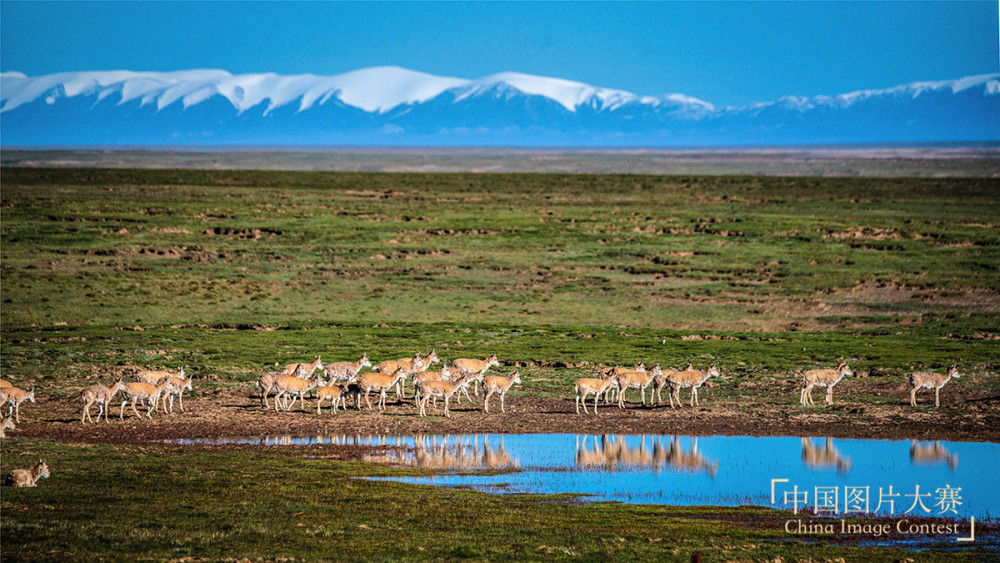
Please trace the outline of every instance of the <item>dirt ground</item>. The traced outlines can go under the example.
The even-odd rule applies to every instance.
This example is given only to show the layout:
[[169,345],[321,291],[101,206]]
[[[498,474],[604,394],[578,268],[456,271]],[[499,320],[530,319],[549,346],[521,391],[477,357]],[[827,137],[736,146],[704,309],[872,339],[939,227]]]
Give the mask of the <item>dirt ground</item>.
[[[81,423],[82,403],[77,395],[53,396],[39,389],[37,404],[23,404],[18,427],[7,436],[32,436],[72,442],[136,443],[187,438],[425,434],[534,433],[797,436],[968,441],[1000,441],[1000,396],[993,392],[955,386],[942,389],[942,408],[933,408],[933,394],[925,391],[918,395],[920,407],[910,407],[908,393],[898,381],[875,377],[851,380],[851,394],[885,395],[891,399],[877,404],[853,402],[841,395],[832,406],[823,405],[823,392],[814,392],[815,406],[801,407],[797,404],[779,404],[779,394],[764,395],[764,400],[725,399],[715,388],[720,384],[711,382],[699,392],[700,407],[689,407],[687,390],[682,393],[685,404],[680,408],[642,406],[634,389],[624,410],[601,401],[598,414],[576,414],[573,399],[534,397],[524,392],[507,396],[505,415],[499,412],[499,401],[493,397],[489,415],[482,411],[482,398],[451,405],[452,418],[441,417],[442,403],[425,418],[420,418],[409,387],[407,399],[401,402],[390,393],[385,411],[351,408],[332,415],[328,406],[317,416],[315,399],[307,400],[305,412],[297,405],[289,413],[262,408],[257,390],[250,383],[239,387],[206,387],[185,399],[185,413],[175,404],[173,413],[154,412],[152,419],[137,416],[126,406],[124,421],[119,419],[121,394],[112,405],[110,422]],[[748,388],[748,396],[758,392],[752,383],[744,382],[738,388]],[[787,389],[777,391],[799,395],[790,381]]]

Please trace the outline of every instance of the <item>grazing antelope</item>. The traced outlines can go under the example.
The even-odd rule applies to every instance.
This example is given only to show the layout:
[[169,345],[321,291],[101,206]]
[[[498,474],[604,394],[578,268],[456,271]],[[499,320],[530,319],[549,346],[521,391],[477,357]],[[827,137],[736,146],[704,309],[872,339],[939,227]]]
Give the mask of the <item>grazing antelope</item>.
[[380,372],[373,372],[367,373],[358,378],[357,382],[359,386],[364,392],[364,396],[370,410],[373,410],[370,403],[369,394],[372,390],[380,392],[379,410],[383,411],[385,407],[386,391],[394,387],[396,383],[404,379],[407,375],[407,371],[405,367],[400,366],[390,375]]
[[498,393],[501,401],[501,412],[505,413],[504,399],[507,391],[515,384],[521,384],[518,370],[516,370],[510,378],[499,376],[493,376],[485,377],[483,381],[485,394],[484,403],[484,411],[488,413],[488,403],[492,394]]
[[[279,375],[275,381],[275,388],[277,391],[275,398],[275,411],[278,411],[279,403],[288,412],[297,400],[301,400],[302,411],[305,411],[304,400],[304,395],[319,385],[320,381],[305,379],[291,375]],[[284,403],[284,398],[286,394],[292,395],[292,402],[286,406]]]
[[939,407],[939,393],[942,387],[952,378],[960,378],[956,366],[952,366],[945,375],[932,372],[914,372],[909,375],[909,381],[911,386],[910,401],[911,406],[917,406],[916,397],[916,392],[923,388],[929,389],[933,388],[935,392],[935,407]]
[[261,395],[261,404],[266,409],[270,409],[267,399],[268,394],[275,390],[276,393],[276,385],[277,378],[281,376],[282,372],[267,372],[255,381],[255,386],[260,389]]
[[167,407],[167,403],[169,399],[169,412],[172,412],[173,401],[175,396],[178,398],[179,405],[181,412],[184,412],[183,401],[183,394],[185,390],[193,390],[192,382],[192,378],[180,378],[176,376],[172,376],[168,378],[169,384],[163,397],[163,403],[164,413],[168,412]]
[[120,420],[124,420],[124,412],[126,403],[130,404],[133,411],[137,417],[142,418],[136,408],[136,402],[144,399],[147,403],[147,418],[152,419],[151,414],[162,392],[170,385],[169,379],[165,379],[160,383],[155,385],[150,383],[136,382],[127,383],[122,390],[124,398],[121,404],[120,413]]
[[814,469],[836,468],[839,473],[848,473],[852,464],[851,458],[844,458],[839,451],[832,445],[832,438],[826,437],[824,447],[816,447],[808,437],[802,437],[802,459],[805,465]]
[[821,369],[807,370],[800,373],[803,380],[803,386],[800,396],[800,405],[810,405],[815,404],[811,398],[811,391],[814,386],[827,387],[825,402],[829,405],[833,405],[833,388],[845,375],[854,375],[848,366],[846,361],[841,361],[835,369]]
[[934,464],[940,461],[944,461],[952,471],[956,471],[959,461],[959,454],[953,454],[947,449],[941,445],[939,441],[935,441],[932,445],[925,445],[921,444],[910,438],[910,459],[913,464],[920,465]]
[[490,366],[495,366],[499,367],[499,362],[495,353],[485,360],[471,359],[464,358],[453,360],[452,367],[461,375],[470,375],[474,377],[471,381],[475,383],[474,394],[478,396],[478,381],[482,380]]
[[182,366],[180,370],[176,372],[174,372],[167,370],[140,370],[136,376],[137,381],[150,384],[157,385],[169,377],[175,376],[173,377],[185,378],[185,367]]
[[6,429],[14,430],[15,426],[14,421],[9,417],[0,417],[0,438],[6,438]]
[[28,401],[35,404],[34,388],[30,391],[25,391],[15,387],[5,387],[0,389],[0,405],[7,403],[9,408],[8,417],[13,413],[15,417],[15,421],[19,424],[19,408],[22,403]]
[[356,362],[339,362],[326,365],[324,369],[324,375],[333,382],[340,380],[350,382],[355,380],[358,374],[363,367],[371,367],[372,365],[365,352],[362,357]]
[[658,405],[662,400],[661,391],[666,387],[668,391],[668,399],[673,391],[673,387],[670,387],[669,377],[683,371],[689,371],[693,370],[693,366],[690,362],[683,370],[669,369],[665,371],[661,371],[658,375],[654,376],[656,399],[653,405]]
[[16,487],[34,487],[39,479],[43,477],[48,478],[50,475],[46,461],[43,459],[30,469],[15,469],[8,475],[8,483]]
[[89,386],[81,390],[81,397],[85,405],[81,418],[82,424],[88,420],[93,422],[89,410],[90,406],[96,402],[99,408],[98,421],[103,413],[105,417],[106,423],[108,423],[108,413],[111,402],[114,396],[125,387],[120,377],[110,388],[102,385]]
[[651,371],[624,370],[617,368],[614,369],[613,376],[617,383],[619,390],[618,400],[619,408],[624,408],[624,402],[627,389],[634,388],[640,389],[642,405],[645,406],[645,390],[653,381],[657,375],[664,375],[657,363]]
[[609,377],[605,379],[591,378],[585,378],[577,379],[575,383],[576,399],[576,411],[579,415],[580,406],[582,401],[585,414],[588,413],[585,401],[588,394],[594,393],[594,410],[596,416],[599,395],[607,390],[615,379]]
[[719,373],[715,364],[712,364],[709,369],[705,371],[695,370],[686,370],[672,373],[668,375],[664,374],[671,388],[671,392],[668,396],[670,399],[670,405],[673,409],[673,401],[675,397],[679,406],[683,406],[680,399],[680,390],[687,387],[691,387],[691,407],[698,405],[698,388],[702,386],[710,377],[718,377]]
[[426,417],[426,404],[431,397],[444,397],[444,415],[450,419],[449,404],[450,398],[468,384],[471,378],[471,375],[464,375],[453,381],[426,381],[422,382],[418,391],[421,397],[419,416]]
[[301,378],[308,379],[317,369],[321,370],[324,368],[319,355],[317,355],[312,363],[294,363],[286,365],[280,374],[290,376],[296,376]]
[[317,414],[321,414],[321,403],[325,400],[331,401],[331,414],[336,414],[338,407],[344,400],[344,388],[339,385],[330,385],[328,386],[318,386],[315,390],[317,397]]

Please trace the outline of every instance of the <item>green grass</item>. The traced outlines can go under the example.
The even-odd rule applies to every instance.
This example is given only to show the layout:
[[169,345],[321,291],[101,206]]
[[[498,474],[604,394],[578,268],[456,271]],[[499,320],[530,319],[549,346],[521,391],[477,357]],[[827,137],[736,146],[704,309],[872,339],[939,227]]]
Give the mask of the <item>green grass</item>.
[[[186,367],[199,376],[199,390],[251,382],[265,366],[322,356],[325,361],[396,358],[434,349],[444,358],[497,356],[539,364],[516,394],[568,398],[569,383],[601,364],[719,362],[726,379],[712,392],[719,401],[740,397],[739,385],[850,357],[852,369],[890,376],[957,363],[961,372],[996,372],[1000,274],[1000,182],[992,179],[857,179],[516,174],[406,174],[2,168],[0,172],[0,368],[5,379],[37,385],[52,397],[65,397],[116,366]],[[20,437],[0,444],[4,471],[49,456],[54,476],[34,490],[2,488],[2,554],[12,560],[113,560],[247,557],[313,559],[689,559],[692,550],[723,559],[984,558],[981,552],[942,553],[804,543],[779,529],[786,515],[761,510],[595,504],[583,506],[546,497],[509,497],[353,479],[398,471],[288,452],[234,451],[57,443]],[[995,375],[949,383],[1000,391]],[[795,395],[774,391],[757,407],[794,404]],[[846,388],[845,402],[898,402],[900,397],[852,396]]]
[[342,454],[344,450],[313,448],[288,452],[270,450],[218,451],[161,446],[127,447],[63,444],[28,439],[21,441],[15,454],[7,441],[2,444],[5,466],[29,465],[42,456],[49,458],[52,476],[33,489],[3,488],[3,551],[5,559],[78,561],[151,559],[158,560],[247,558],[313,560],[505,560],[581,558],[585,560],[688,560],[695,551],[709,560],[844,559],[977,560],[990,555],[986,545],[957,552],[920,551],[825,544],[820,537],[787,535],[783,527],[789,513],[757,508],[713,508],[625,505],[614,503],[579,504],[565,496],[514,495],[509,497],[357,478],[405,474],[403,470],[315,457]]
[[807,179],[803,178],[376,174],[239,171],[59,170],[3,168],[3,326],[108,325],[201,323],[386,322],[471,322],[739,330],[822,329],[844,317],[880,325],[902,322],[962,325],[961,316],[986,314],[989,330],[997,329],[996,312],[981,297],[1000,291],[1000,239],[997,180]]

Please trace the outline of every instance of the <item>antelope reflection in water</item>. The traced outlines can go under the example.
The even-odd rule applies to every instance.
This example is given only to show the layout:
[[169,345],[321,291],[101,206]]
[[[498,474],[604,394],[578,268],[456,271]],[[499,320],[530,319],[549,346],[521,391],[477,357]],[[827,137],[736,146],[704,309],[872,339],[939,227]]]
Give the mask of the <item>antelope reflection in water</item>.
[[810,437],[802,437],[802,459],[805,465],[812,469],[820,470],[834,468],[840,473],[847,474],[850,470],[852,463],[851,457],[844,458],[839,451],[832,445],[832,438],[826,437],[824,447],[816,447]]
[[674,435],[665,447],[662,436],[650,436],[650,447],[647,448],[645,435],[640,437],[640,443],[638,447],[629,446],[621,436],[611,436],[605,435],[593,437],[593,448],[588,447],[587,435],[582,437],[578,435],[576,441],[576,453],[575,458],[576,466],[580,468],[595,468],[614,470],[620,466],[626,468],[633,467],[648,467],[660,472],[665,466],[677,471],[706,472],[714,479],[718,469],[718,461],[708,461],[697,450],[697,437],[690,438],[691,448],[688,452],[681,448],[679,438]]
[[940,445],[940,441],[936,441],[931,445],[920,444],[911,438],[910,443],[910,458],[912,463],[916,465],[928,465],[935,464],[939,462],[946,462],[953,473],[957,469],[959,461],[959,454],[953,454],[947,449]]
[[363,457],[365,461],[400,464],[424,469],[469,471],[476,470],[495,470],[518,469],[521,461],[510,456],[505,446],[503,434],[497,447],[490,447],[489,435],[483,435],[480,447],[480,435],[465,436],[416,435],[412,453],[408,452],[398,455],[393,452],[386,452],[380,455],[371,455]]

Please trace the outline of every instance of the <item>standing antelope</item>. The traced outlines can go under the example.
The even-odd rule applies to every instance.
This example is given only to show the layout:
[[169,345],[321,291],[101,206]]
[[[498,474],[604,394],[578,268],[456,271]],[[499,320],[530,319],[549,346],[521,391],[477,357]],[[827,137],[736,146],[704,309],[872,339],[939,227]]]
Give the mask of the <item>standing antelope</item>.
[[6,429],[14,430],[15,426],[14,421],[9,417],[0,417],[0,438],[6,438]]
[[673,399],[676,398],[678,406],[682,406],[679,393],[682,388],[691,387],[691,407],[698,405],[698,388],[702,386],[710,377],[718,377],[719,373],[715,364],[712,364],[707,371],[693,370],[686,370],[669,374],[664,374],[671,388],[671,394],[669,395],[671,408],[673,408]]
[[293,363],[285,366],[281,373],[282,375],[295,376],[302,378],[308,379],[317,369],[321,370],[324,368],[319,355],[317,355],[312,363]]
[[98,421],[103,413],[107,424],[109,422],[108,417],[109,408],[112,400],[115,395],[125,387],[120,377],[110,388],[102,385],[89,386],[81,390],[81,397],[85,405],[81,418],[82,424],[88,420],[93,422],[89,410],[90,406],[96,402],[99,406]]
[[267,372],[256,381],[255,386],[260,389],[262,406],[266,409],[270,409],[267,399],[268,394],[276,390],[276,386],[275,386],[277,378],[283,374],[280,372]]
[[499,376],[493,376],[485,377],[483,381],[485,394],[484,403],[484,411],[488,414],[488,402],[492,394],[499,393],[501,404],[501,412],[505,414],[504,400],[506,392],[515,384],[521,384],[518,370],[516,370],[510,378]]
[[317,397],[317,414],[321,414],[321,403],[325,400],[330,400],[331,404],[331,414],[336,414],[339,405],[343,403],[344,399],[344,388],[339,385],[330,385],[328,386],[320,386],[315,389]]
[[933,388],[935,392],[935,407],[940,407],[939,397],[939,393],[942,387],[952,378],[960,378],[956,366],[952,366],[947,373],[943,375],[932,372],[914,372],[909,375],[909,381],[911,386],[910,399],[911,406],[917,406],[916,397],[916,392],[923,388],[929,389]]
[[[433,363],[441,362],[433,350],[432,353],[422,360],[419,353],[415,354],[412,358],[403,358],[395,360],[388,360],[380,363],[373,367],[374,370],[387,375],[395,374],[398,369],[402,368],[407,376],[412,375],[428,367]],[[396,383],[396,390],[397,398],[405,398],[405,377]]]
[[653,405],[658,405],[662,400],[661,392],[664,388],[668,388],[668,399],[673,391],[673,389],[670,385],[669,377],[683,371],[689,371],[693,370],[693,366],[690,362],[683,370],[669,369],[665,371],[661,371],[659,374],[654,376],[656,399]]
[[148,406],[147,411],[147,418],[152,419],[151,413],[155,406],[161,393],[170,385],[169,379],[165,379],[161,383],[156,385],[148,383],[138,382],[127,383],[122,390],[124,398],[121,404],[120,413],[120,420],[124,420],[124,412],[126,403],[130,403],[131,408],[137,417],[142,418],[135,406],[137,401],[141,400],[145,400]]
[[[301,400],[302,411],[305,411],[304,400],[304,395],[319,385],[319,381],[312,381],[291,375],[279,375],[275,381],[275,388],[277,392],[274,399],[275,403],[275,411],[278,411],[279,404],[288,412],[297,400]],[[293,396],[292,402],[286,406],[284,403],[284,397],[287,393]]]
[[44,459],[41,459],[35,466],[30,469],[15,469],[8,475],[8,483],[16,487],[34,487],[39,479],[43,477],[47,478],[50,476],[49,469]]
[[[419,407],[420,399],[419,393],[417,389],[419,383],[431,381],[452,381],[453,375],[448,367],[447,362],[444,362],[440,371],[426,371],[422,370],[414,373],[412,378],[415,390],[414,398],[415,405]],[[467,388],[463,388],[467,395]],[[460,401],[460,395],[458,400]]]
[[15,417],[15,421],[19,424],[19,408],[21,403],[28,401],[35,404],[34,388],[30,391],[25,391],[15,387],[5,387],[0,389],[0,405],[6,402],[9,408],[8,417],[13,413]]
[[821,369],[807,370],[800,373],[803,380],[803,386],[800,396],[800,405],[810,405],[815,404],[811,398],[811,391],[814,386],[827,387],[825,402],[829,405],[833,405],[833,388],[845,375],[854,375],[848,366],[846,361],[840,361],[835,369]]
[[599,395],[607,390],[614,380],[614,378],[609,377],[604,379],[592,378],[585,378],[577,379],[575,383],[576,399],[576,411],[579,415],[580,406],[582,401],[585,414],[588,413],[585,401],[588,394],[594,393],[594,410],[596,416]]
[[495,353],[485,360],[471,359],[464,358],[453,360],[452,365],[457,372],[462,375],[469,375],[473,376],[471,381],[475,383],[474,394],[478,396],[478,381],[482,380],[490,366],[495,366],[499,367],[499,362]]
[[168,377],[169,384],[163,397],[163,403],[164,413],[168,412],[167,407],[167,403],[169,399],[169,412],[172,412],[172,407],[175,395],[178,399],[179,405],[181,412],[184,412],[183,401],[183,394],[185,390],[193,390],[192,382],[192,378],[182,378],[175,376]]
[[406,377],[407,371],[405,367],[399,366],[393,374],[389,375],[382,372],[373,372],[367,373],[358,378],[357,382],[359,386],[364,392],[364,396],[370,410],[374,410],[370,403],[369,394],[372,390],[380,392],[379,410],[383,411],[385,407],[386,391],[392,388],[400,381]]
[[450,398],[469,383],[471,375],[464,375],[453,381],[425,381],[421,383],[418,392],[421,398],[419,416],[426,417],[426,404],[431,397],[444,397],[444,415],[450,419],[449,404]]
[[178,372],[174,372],[167,370],[140,370],[136,376],[137,381],[157,385],[169,377],[176,376],[174,377],[185,378],[185,367],[182,366]]
[[657,375],[663,376],[659,364],[656,364],[652,371],[623,370],[618,368],[613,372],[613,376],[616,381],[619,388],[618,403],[620,408],[624,408],[624,401],[627,390],[631,388],[638,388],[641,393],[641,397],[642,405],[645,406],[645,390],[652,382]]
[[364,367],[371,367],[372,365],[366,353],[356,362],[339,362],[325,365],[324,373],[327,378],[334,382],[341,380],[349,382],[354,381],[360,371]]

